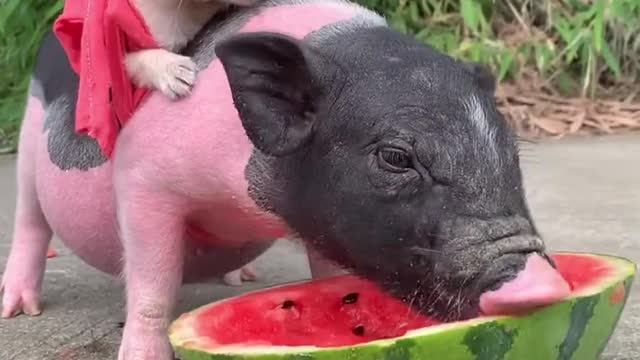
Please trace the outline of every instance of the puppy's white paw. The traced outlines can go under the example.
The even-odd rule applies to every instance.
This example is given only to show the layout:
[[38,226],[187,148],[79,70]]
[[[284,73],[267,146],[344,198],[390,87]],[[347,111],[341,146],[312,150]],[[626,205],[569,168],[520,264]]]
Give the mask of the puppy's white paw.
[[177,99],[188,95],[191,91],[195,83],[197,70],[196,65],[191,58],[173,53],[163,49],[150,49],[128,54],[125,60],[126,69],[129,75],[137,86],[155,89],[160,91],[166,96],[172,99]]
[[156,87],[166,96],[173,99],[177,99],[188,95],[191,91],[195,83],[196,77],[196,64],[188,57],[177,55],[165,63],[164,69],[156,81]]

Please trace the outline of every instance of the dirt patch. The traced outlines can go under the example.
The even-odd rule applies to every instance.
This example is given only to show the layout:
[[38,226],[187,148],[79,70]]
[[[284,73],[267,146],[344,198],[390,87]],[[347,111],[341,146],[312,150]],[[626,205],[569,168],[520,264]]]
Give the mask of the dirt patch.
[[576,97],[566,97],[554,92],[536,79],[536,75],[530,75],[524,74],[521,79],[516,82],[504,83],[499,85],[497,91],[497,100],[500,110],[516,130],[519,136],[526,138],[561,137],[572,134],[585,135],[593,135],[614,134],[640,130],[640,87],[629,85],[609,89],[602,97],[595,99]]
[[[640,130],[640,84],[630,79],[618,79],[614,80],[599,76],[599,84],[596,98],[564,96],[558,92],[550,77],[546,78],[523,58],[516,57],[519,69],[517,79],[498,84],[497,95],[498,106],[507,119],[515,128],[519,136],[526,138],[561,137],[568,135],[603,135]],[[558,40],[552,38],[538,27],[529,25],[533,19],[516,21],[512,18],[512,22],[496,24],[498,31],[498,38],[509,48],[517,49],[529,42],[554,44]],[[572,93],[580,93],[579,89],[573,89]]]
[[110,342],[109,341],[107,335],[99,338],[94,338],[89,342],[85,344],[77,346],[70,346],[64,347],[58,351],[56,355],[51,359],[62,360],[71,360],[116,359],[118,346]]

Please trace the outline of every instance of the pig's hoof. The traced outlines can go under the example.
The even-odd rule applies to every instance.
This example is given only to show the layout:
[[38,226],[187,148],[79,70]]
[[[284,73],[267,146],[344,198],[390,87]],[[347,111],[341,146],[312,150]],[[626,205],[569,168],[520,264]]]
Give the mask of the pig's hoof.
[[118,360],[174,360],[174,354],[167,337],[164,333],[152,330],[145,331],[141,329],[137,331],[129,330],[129,323],[126,323],[125,329],[121,346],[119,351]]
[[241,286],[244,281],[254,281],[258,278],[255,270],[250,264],[240,269],[230,272],[225,275],[223,280],[227,285],[234,286]]
[[246,265],[246,266],[242,268],[240,272],[241,278],[242,280],[247,281],[256,281],[257,279],[257,273],[255,269],[254,269],[252,265]]
[[178,99],[187,96],[191,91],[195,83],[196,77],[196,64],[188,57],[171,54],[172,56],[167,60],[164,68],[157,82],[157,88],[166,96],[172,99]]
[[22,313],[32,316],[36,316],[41,314],[41,310],[39,302],[40,295],[38,290],[28,289],[21,285],[15,286],[8,281],[0,286],[0,292],[3,296],[2,303],[1,317],[6,319],[14,317]]

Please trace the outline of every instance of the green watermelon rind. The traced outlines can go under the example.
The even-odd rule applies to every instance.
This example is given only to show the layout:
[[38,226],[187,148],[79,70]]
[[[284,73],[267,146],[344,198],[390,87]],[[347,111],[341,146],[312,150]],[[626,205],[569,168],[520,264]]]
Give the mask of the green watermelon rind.
[[[411,360],[434,359],[463,360],[533,360],[546,359],[569,360],[596,360],[603,351],[615,329],[627,301],[637,269],[635,263],[623,258],[609,255],[565,252],[556,255],[593,256],[605,262],[614,269],[612,274],[591,286],[573,294],[571,299],[542,308],[527,315],[518,317],[508,316],[482,318],[411,331],[402,337],[376,341],[345,347],[321,348],[310,346],[287,347],[283,346],[256,346],[247,344],[221,347],[212,345],[209,339],[197,336],[193,325],[199,313],[232,299],[227,299],[204,306],[181,316],[172,325],[169,332],[170,341],[178,357],[184,360]],[[291,285],[291,284],[256,291],[267,291]],[[612,300],[620,296],[620,291],[624,291],[622,299]]]

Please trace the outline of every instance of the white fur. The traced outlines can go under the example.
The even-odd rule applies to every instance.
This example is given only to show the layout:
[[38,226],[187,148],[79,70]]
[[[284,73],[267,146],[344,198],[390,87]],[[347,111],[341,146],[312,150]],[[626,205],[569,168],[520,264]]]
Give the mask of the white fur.
[[198,32],[215,13],[223,9],[230,4],[248,6],[259,0],[136,0],[135,5],[146,23],[151,33],[161,49],[144,50],[127,54],[125,60],[125,66],[128,74],[137,86],[158,90],[170,98],[175,99],[188,95],[195,84],[196,74],[196,66],[192,59],[175,53],[184,47]]
[[476,127],[478,131],[479,136],[483,138],[487,147],[491,154],[491,158],[496,166],[496,171],[500,160],[496,147],[495,131],[490,128],[485,112],[480,101],[476,95],[472,95],[466,102],[467,107],[469,114],[471,120]]

